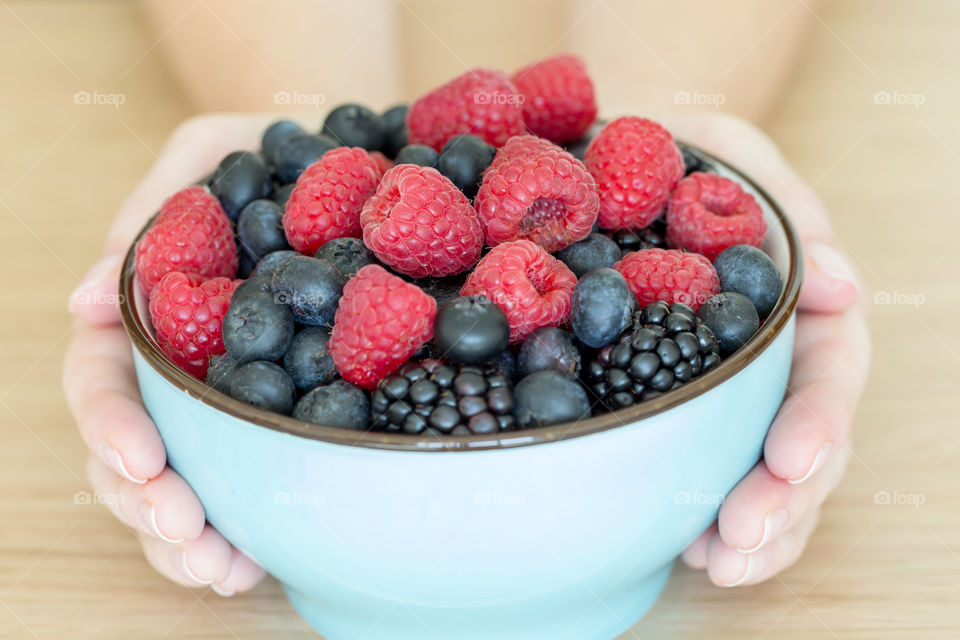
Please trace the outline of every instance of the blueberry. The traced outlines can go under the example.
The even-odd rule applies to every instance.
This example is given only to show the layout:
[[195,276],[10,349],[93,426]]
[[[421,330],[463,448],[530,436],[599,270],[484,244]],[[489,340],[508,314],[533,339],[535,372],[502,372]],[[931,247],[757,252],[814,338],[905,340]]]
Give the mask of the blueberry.
[[272,294],[272,279],[270,276],[258,275],[250,277],[240,284],[234,291],[231,298],[231,303],[244,297],[256,293],[265,293]]
[[462,134],[450,138],[445,144],[437,161],[437,168],[441,174],[447,177],[469,198],[473,198],[477,193],[483,171],[491,164],[497,149],[479,138],[469,134]]
[[291,193],[296,185],[294,182],[290,184],[286,184],[275,188],[271,199],[283,208],[289,199]]
[[768,316],[773,309],[781,293],[782,285],[780,274],[776,266],[767,254],[756,247],[741,244],[732,246],[720,253],[713,262],[719,277],[722,290],[742,294],[752,301],[760,318]]
[[427,167],[436,167],[439,155],[432,147],[420,144],[410,144],[400,149],[395,158],[396,164],[412,164]]
[[236,370],[230,384],[230,395],[238,400],[245,402],[257,407],[282,414],[290,414],[294,406],[295,388],[289,375],[281,368],[272,362],[258,360],[243,365]]
[[467,273],[442,277],[438,278],[434,277],[429,277],[417,279],[415,283],[426,293],[435,299],[438,307],[439,308],[451,299],[459,297],[465,281]]
[[509,342],[510,330],[509,323],[502,309],[482,296],[471,297],[461,296],[448,301],[438,310],[434,322],[434,339],[442,357],[454,362],[479,363],[488,361],[506,348]]
[[283,250],[273,252],[264,256],[257,264],[250,276],[267,276],[271,277],[278,266],[288,259],[300,255],[298,252],[291,250]]
[[323,327],[307,327],[296,334],[283,358],[284,367],[293,380],[298,389],[306,391],[319,385],[329,383],[337,377],[338,373],[330,355],[327,343],[330,337],[330,331]]
[[373,254],[359,238],[337,238],[327,242],[317,250],[315,257],[326,260],[335,265],[346,279],[352,278],[361,267],[377,262]]
[[332,110],[325,119],[322,130],[322,134],[337,141],[341,146],[360,147],[371,151],[383,149],[385,140],[385,128],[381,117],[365,106],[354,104],[343,104]]
[[681,150],[685,171],[685,175],[689,175],[694,172],[715,172],[715,166],[699,153],[691,148],[684,145],[679,145]]
[[511,382],[518,377],[518,369],[517,358],[512,349],[507,348],[502,351],[490,361],[490,366],[500,372]]
[[271,200],[259,199],[251,202],[242,209],[237,224],[237,236],[240,243],[250,256],[258,261],[264,256],[275,251],[290,249],[282,224],[283,210],[281,206]]
[[541,327],[532,332],[523,342],[517,360],[520,376],[526,376],[537,371],[548,370],[554,370],[575,377],[579,375],[581,364],[580,354],[574,343],[573,338],[570,334],[555,327]]
[[342,380],[338,380],[330,384],[317,387],[302,397],[294,409],[293,416],[298,419],[319,424],[358,430],[366,430],[370,423],[370,403],[366,394],[358,388]]
[[723,292],[708,299],[700,308],[698,312],[699,317],[715,335],[720,348],[721,354],[726,355],[735,351],[748,341],[757,331],[759,327],[759,317],[753,303],[746,297],[736,292]]
[[520,428],[541,427],[566,422],[576,421],[590,416],[590,402],[586,392],[579,382],[557,371],[545,370],[533,373],[523,378],[514,388],[515,402],[515,416]]
[[283,184],[294,183],[303,170],[321,157],[326,152],[339,146],[336,141],[326,136],[309,134],[297,134],[288,139],[277,149],[275,157],[275,170],[278,178]]
[[243,207],[253,200],[268,197],[273,189],[268,168],[260,155],[247,151],[236,151],[227,155],[220,163],[211,176],[208,183],[211,193],[218,198],[225,212],[231,220],[236,221]]
[[570,245],[557,253],[556,257],[566,264],[578,279],[593,268],[612,267],[614,263],[621,259],[621,251],[617,243],[604,235],[593,233],[583,240]]
[[290,120],[278,120],[268,126],[263,135],[261,141],[261,150],[268,163],[273,163],[276,156],[276,152],[283,143],[293,136],[304,132],[300,125]]
[[223,321],[222,328],[223,341],[227,351],[239,364],[257,360],[266,360],[271,361],[279,359],[288,349],[294,334],[294,319],[286,305],[275,303],[273,294],[256,292],[241,297],[232,301]]
[[407,145],[408,131],[406,124],[406,117],[408,110],[408,105],[397,105],[384,112],[381,116],[385,130],[385,141],[383,149],[384,153],[389,157],[394,158],[401,149]]
[[636,297],[631,293],[623,276],[612,268],[599,268],[586,273],[578,282],[574,290],[571,311],[571,325],[574,333],[578,339],[588,346],[598,348],[611,344],[631,323],[633,313],[637,305]]
[[277,300],[288,305],[295,319],[298,323],[310,326],[325,326],[332,327],[335,314],[346,280],[337,268],[330,261],[299,255],[282,262],[274,272],[272,283],[273,291]]
[[255,268],[257,263],[247,252],[240,247],[238,255],[238,262],[237,277],[243,279],[247,278]]
[[229,394],[230,390],[230,385],[234,374],[240,365],[229,354],[225,353],[219,355],[211,356],[205,380],[206,384],[223,393]]

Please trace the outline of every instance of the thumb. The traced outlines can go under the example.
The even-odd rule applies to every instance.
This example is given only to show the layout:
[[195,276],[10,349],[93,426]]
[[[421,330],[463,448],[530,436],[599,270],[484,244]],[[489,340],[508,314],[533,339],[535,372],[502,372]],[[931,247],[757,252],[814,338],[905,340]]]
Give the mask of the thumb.
[[119,284],[120,272],[124,255],[121,251],[108,250],[88,271],[68,299],[68,309],[76,317],[90,324],[100,326],[120,323],[119,305],[120,301]]

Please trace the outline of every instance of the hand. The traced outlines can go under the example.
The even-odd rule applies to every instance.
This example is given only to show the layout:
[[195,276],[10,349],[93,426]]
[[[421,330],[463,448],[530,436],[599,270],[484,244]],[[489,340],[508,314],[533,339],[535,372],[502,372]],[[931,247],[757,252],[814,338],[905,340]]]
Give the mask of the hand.
[[677,136],[721,157],[750,175],[782,205],[802,236],[805,258],[805,277],[800,296],[793,363],[786,397],[767,436],[762,459],[724,499],[717,522],[690,544],[681,557],[691,568],[706,569],[710,580],[719,586],[744,586],[760,583],[792,565],[800,557],[816,525],[821,504],[841,480],[851,454],[849,433],[853,415],[867,376],[871,351],[865,305],[859,300],[860,284],[846,256],[839,250],[825,208],[813,192],[793,172],[770,140],[753,126],[733,117],[697,115],[679,119],[664,118],[665,125]]
[[68,403],[90,452],[88,475],[96,491],[117,498],[108,502],[115,516],[135,530],[148,560],[159,572],[177,583],[193,587],[209,585],[217,594],[230,595],[251,589],[265,574],[262,568],[227,542],[213,527],[206,523],[202,504],[186,482],[166,464],[165,445],[141,401],[134,370],[130,342],[119,322],[118,284],[122,259],[137,232],[168,195],[204,177],[230,150],[258,148],[259,137],[269,118],[213,115],[188,120],[174,132],[149,173],[122,205],[108,235],[103,257],[90,269],[70,299],[69,305],[79,324],[65,359],[63,384]]

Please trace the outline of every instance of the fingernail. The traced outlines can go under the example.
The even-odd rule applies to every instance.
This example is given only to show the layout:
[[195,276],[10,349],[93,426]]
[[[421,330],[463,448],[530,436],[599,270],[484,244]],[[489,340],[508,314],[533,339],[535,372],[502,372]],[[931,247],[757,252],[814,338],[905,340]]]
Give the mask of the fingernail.
[[834,246],[821,242],[809,242],[805,248],[813,263],[825,274],[833,279],[857,285],[857,278],[854,270],[847,259]]
[[764,549],[752,554],[744,555],[744,568],[743,572],[737,580],[723,584],[724,587],[737,587],[763,573],[769,567],[772,560],[772,555],[769,550]]
[[803,483],[805,481],[810,477],[822,466],[832,449],[832,444],[828,442],[821,445],[811,466],[804,476],[798,479],[792,479],[788,480],[789,483],[794,485]]
[[212,585],[214,580],[204,580],[196,576],[191,570],[187,561],[187,554],[185,550],[180,552],[181,556],[181,569],[185,576],[190,579],[204,585]]
[[100,445],[100,450],[101,456],[105,463],[122,476],[133,483],[140,484],[145,484],[148,480],[137,478],[130,474],[126,468],[122,458],[117,450],[112,447],[104,440]]
[[68,309],[72,314],[77,303],[85,302],[84,297],[89,294],[90,290],[99,285],[110,272],[114,268],[118,265],[122,257],[120,253],[112,253],[104,256],[88,270],[76,288],[71,294],[68,300]]
[[755,546],[749,549],[743,548],[736,548],[740,553],[749,554],[759,550],[767,544],[777,535],[782,531],[788,519],[789,515],[788,511],[784,508],[780,508],[770,512],[765,516],[763,524],[763,529],[761,541]]
[[146,501],[139,504],[137,510],[138,518],[145,529],[166,542],[176,544],[183,542],[185,538],[174,539],[167,536],[162,533],[159,528],[156,517],[156,505]]
[[215,583],[209,585],[213,591],[219,595],[225,597],[230,597],[234,596],[236,592],[232,590],[225,589],[221,587]]

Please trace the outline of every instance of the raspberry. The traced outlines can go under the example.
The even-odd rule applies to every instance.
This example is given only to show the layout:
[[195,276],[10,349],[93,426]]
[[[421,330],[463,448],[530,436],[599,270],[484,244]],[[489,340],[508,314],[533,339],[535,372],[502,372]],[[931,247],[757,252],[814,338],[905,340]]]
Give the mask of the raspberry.
[[495,146],[501,146],[510,136],[524,133],[522,99],[514,85],[504,73],[486,68],[478,68],[467,72],[413,102],[407,114],[408,142],[427,145],[440,152],[448,139],[457,134],[472,134]]
[[431,339],[436,306],[435,300],[417,287],[389,273],[378,265],[366,265],[347,283],[340,301],[329,343],[330,354],[343,379],[366,389],[373,389],[379,380],[394,371],[411,357],[423,344]]
[[597,111],[593,85],[582,60],[572,55],[559,55],[535,63],[515,72],[512,79],[523,98],[523,119],[528,129],[533,133],[557,143],[562,143],[576,140],[583,136],[596,117]]
[[156,283],[167,273],[175,271],[186,273],[194,273],[205,278],[220,277],[234,277],[238,266],[238,257],[232,227],[217,199],[203,188],[195,186],[177,192],[163,203],[154,223],[137,244],[135,261],[136,271],[141,288],[148,294]]
[[592,140],[585,153],[584,162],[597,183],[601,201],[598,219],[600,227],[607,229],[640,229],[646,227],[662,214],[672,191],[684,173],[684,165],[681,153],[669,132],[653,121],[636,117],[622,117],[611,122]]
[[519,240],[498,245],[482,258],[477,266],[467,279],[461,291],[464,296],[483,295],[497,304],[503,309],[510,323],[510,341],[515,343],[523,340],[537,328],[545,326],[556,326],[566,321],[570,312],[573,292],[577,279],[564,264],[549,254],[540,246],[528,240]]
[[169,271],[152,289],[149,299],[149,308],[158,344],[165,355],[186,372],[202,380],[206,374],[210,357],[225,353],[222,337],[222,323],[228,309],[235,283],[228,278],[220,277],[204,280],[200,275]]
[[718,275],[709,260],[700,254],[654,248],[629,253],[613,266],[626,280],[629,288],[642,307],[660,300],[668,304],[681,303],[688,305],[695,311],[709,298],[721,291]]
[[387,171],[395,165],[395,162],[379,151],[372,151],[368,153],[373,160],[374,160],[380,170],[381,174]]
[[525,135],[510,138],[498,152],[486,171],[475,201],[477,210],[484,222],[487,243],[492,246],[519,239],[531,239],[551,253],[583,239],[589,234],[597,216],[599,200],[594,180],[581,162],[559,147],[537,136]]
[[405,164],[394,167],[385,174],[373,197],[364,206],[360,217],[364,242],[379,260],[402,273],[416,277],[453,275],[468,269],[479,259],[483,243],[483,233],[479,217],[467,199],[450,180],[432,168]]
[[667,214],[667,239],[671,246],[701,253],[711,260],[728,247],[739,244],[759,246],[766,231],[762,209],[751,194],[745,192],[737,182],[711,173],[696,172],[680,181],[669,202]]
[[329,151],[302,172],[286,204],[283,224],[286,236],[291,246],[302,253],[312,255],[321,245],[332,239],[344,237],[361,237],[360,212],[364,203],[375,191],[381,176],[379,165],[366,151],[360,148],[341,147]]

